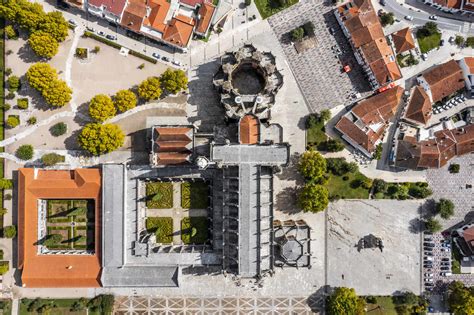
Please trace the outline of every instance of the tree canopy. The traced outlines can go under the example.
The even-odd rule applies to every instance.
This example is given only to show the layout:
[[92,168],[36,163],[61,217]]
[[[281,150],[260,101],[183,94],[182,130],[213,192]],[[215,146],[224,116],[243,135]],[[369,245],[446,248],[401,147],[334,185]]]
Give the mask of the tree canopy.
[[139,97],[147,101],[158,99],[161,95],[162,93],[160,79],[157,77],[150,77],[143,81],[142,81],[138,87],[138,93]]
[[30,36],[28,42],[30,46],[35,53],[37,55],[41,57],[47,58],[51,58],[57,54],[59,45],[57,41],[51,34],[40,31],[37,31]]
[[72,96],[72,89],[67,85],[65,81],[61,80],[56,80],[51,82],[48,88],[42,91],[42,95],[45,99],[47,103],[55,107],[61,107],[67,104],[71,100]]
[[310,150],[305,152],[301,155],[298,167],[299,172],[306,178],[315,180],[320,178],[326,171],[326,160],[318,151]]
[[442,226],[438,220],[432,217],[425,221],[425,226],[427,230],[433,233],[434,233],[438,232],[442,230]]
[[450,309],[453,314],[456,315],[474,314],[474,287],[466,287],[462,282],[458,281],[454,281],[449,285],[448,290],[448,297],[447,301]]
[[46,63],[36,63],[29,68],[26,75],[29,85],[39,91],[49,104],[56,107],[61,107],[68,103],[71,99],[72,91],[70,87],[68,87],[65,81],[59,79],[56,70]]
[[304,212],[312,212],[314,213],[322,211],[328,206],[329,200],[329,194],[327,188],[321,185],[316,184],[312,183],[307,183],[303,188],[300,193],[298,197],[298,205],[302,208]]
[[118,110],[119,111],[123,113],[135,107],[136,107],[137,102],[137,98],[136,94],[129,90],[119,90],[114,97],[114,103]]
[[91,117],[98,122],[102,122],[110,118],[115,116],[116,112],[116,109],[112,100],[108,95],[98,94],[92,98],[89,104],[89,113]]
[[65,157],[62,155],[54,153],[46,153],[48,154],[44,154],[41,158],[42,163],[46,166],[52,166],[57,164],[58,163],[63,162],[65,161]]
[[436,204],[436,212],[444,219],[449,219],[454,213],[454,209],[455,207],[452,201],[448,199],[441,198]]
[[34,149],[32,145],[24,144],[26,145],[22,145],[16,150],[15,155],[18,158],[22,160],[29,160],[33,158],[34,153]]
[[188,78],[183,70],[173,70],[168,68],[160,77],[160,79],[163,88],[171,94],[175,94],[187,88],[188,82]]
[[365,301],[361,298],[357,296],[355,291],[353,288],[338,287],[334,291],[327,299],[326,310],[329,315],[339,315],[343,314],[348,315],[355,315],[364,314]]
[[85,126],[81,131],[78,137],[78,141],[80,146],[85,150],[94,155],[99,155],[111,152],[122,146],[124,142],[124,134],[120,127],[114,124],[108,124],[90,123]]

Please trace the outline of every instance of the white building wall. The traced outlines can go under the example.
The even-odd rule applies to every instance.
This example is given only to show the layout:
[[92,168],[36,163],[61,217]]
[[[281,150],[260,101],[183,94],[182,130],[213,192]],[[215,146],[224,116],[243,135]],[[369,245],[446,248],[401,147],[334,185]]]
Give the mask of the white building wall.
[[417,76],[417,81],[419,85],[423,88],[429,97],[431,102],[433,103],[433,99],[430,86],[426,81],[423,76],[419,76],[418,78]]

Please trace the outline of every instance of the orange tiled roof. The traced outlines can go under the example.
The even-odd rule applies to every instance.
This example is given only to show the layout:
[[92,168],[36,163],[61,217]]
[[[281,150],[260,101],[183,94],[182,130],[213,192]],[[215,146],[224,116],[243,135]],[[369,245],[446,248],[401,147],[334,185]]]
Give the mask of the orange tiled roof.
[[451,60],[423,73],[423,77],[426,81],[429,84],[432,96],[432,101],[437,102],[461,89],[465,86],[462,70],[458,64],[455,60]]
[[161,165],[174,165],[188,163],[188,160],[191,153],[190,147],[192,147],[192,135],[193,129],[186,127],[156,127],[155,130],[157,136],[155,142],[154,152],[156,155],[157,163]]
[[144,19],[147,13],[146,5],[145,1],[141,0],[133,0],[128,3],[122,16],[121,25],[136,32],[140,32],[141,27]]
[[216,8],[212,3],[207,2],[203,2],[200,8],[198,13],[200,17],[197,25],[196,32],[203,34],[205,34],[209,28],[214,12]]
[[258,120],[255,116],[251,115],[245,115],[240,121],[239,125],[240,143],[245,144],[256,144],[258,143],[259,133],[259,124]]
[[195,21],[191,18],[179,15],[171,20],[170,24],[166,26],[165,31],[163,35],[163,40],[167,41],[175,45],[182,47],[187,47],[190,39],[193,32]]
[[405,118],[415,122],[419,124],[426,125],[431,117],[432,105],[428,95],[427,95],[425,91],[421,86],[417,85],[413,90],[410,99],[405,116]]
[[474,74],[474,57],[465,57],[464,60],[471,74]]
[[150,0],[148,3],[150,9],[150,13],[148,17],[146,17],[143,24],[149,27],[157,30],[163,33],[166,27],[165,19],[170,8],[170,3],[165,0]]
[[397,53],[399,54],[410,50],[415,48],[415,43],[410,29],[407,27],[392,34],[392,37],[395,48]]
[[[77,169],[73,171],[37,170],[30,168],[20,168],[18,172],[18,243],[19,247],[18,256],[18,265],[22,272],[22,283],[27,287],[99,287],[101,241],[100,228],[100,211],[101,175],[99,169]],[[38,199],[93,199],[95,204],[96,229],[95,234],[95,254],[91,255],[37,255],[37,248],[35,244],[38,240]]]

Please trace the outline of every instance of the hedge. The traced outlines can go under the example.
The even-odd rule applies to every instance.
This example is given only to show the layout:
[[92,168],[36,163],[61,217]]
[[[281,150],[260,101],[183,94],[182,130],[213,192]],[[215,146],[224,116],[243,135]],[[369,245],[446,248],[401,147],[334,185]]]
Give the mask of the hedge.
[[169,217],[148,217],[146,220],[146,228],[149,233],[156,233],[157,243],[163,243],[168,244],[173,242],[173,218]]

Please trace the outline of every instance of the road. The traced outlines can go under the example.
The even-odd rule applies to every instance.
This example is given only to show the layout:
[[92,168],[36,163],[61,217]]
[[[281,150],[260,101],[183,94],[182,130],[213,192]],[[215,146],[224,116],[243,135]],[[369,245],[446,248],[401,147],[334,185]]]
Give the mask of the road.
[[[419,9],[411,6],[403,5],[396,0],[386,0],[385,6],[382,7],[386,11],[394,13],[397,19],[402,20],[408,15],[413,17],[413,21],[408,22],[415,25],[424,25],[426,22],[431,21],[428,16],[435,14],[438,16],[438,20],[435,21],[440,29],[459,32],[465,35],[474,35],[474,27],[471,22],[444,17],[442,12],[431,7],[417,2],[413,4],[421,8]],[[449,16],[456,16],[452,14],[446,14]],[[458,14],[457,18],[461,18]]]

